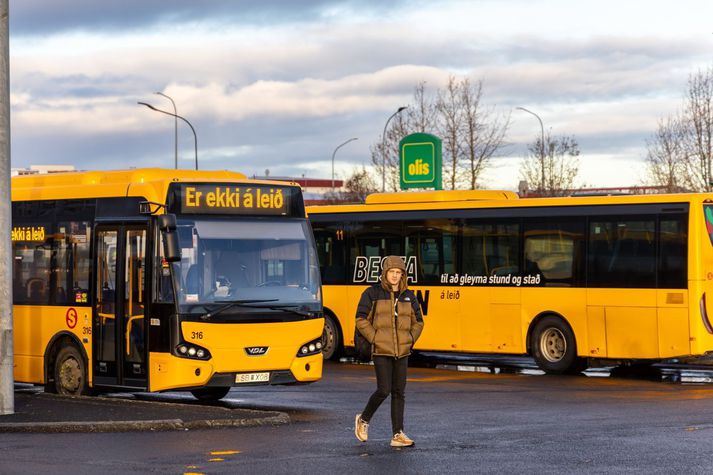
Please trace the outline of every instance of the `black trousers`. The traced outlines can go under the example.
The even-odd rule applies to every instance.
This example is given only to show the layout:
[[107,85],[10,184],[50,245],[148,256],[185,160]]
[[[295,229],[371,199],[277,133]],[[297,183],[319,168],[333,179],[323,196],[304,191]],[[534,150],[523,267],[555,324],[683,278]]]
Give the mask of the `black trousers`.
[[362,420],[368,423],[377,409],[386,398],[391,394],[391,418],[393,433],[395,434],[403,430],[403,425],[405,401],[405,391],[408,362],[408,357],[404,357],[397,359],[393,357],[383,356],[374,356],[373,359],[377,382],[377,389],[371,396],[361,416]]

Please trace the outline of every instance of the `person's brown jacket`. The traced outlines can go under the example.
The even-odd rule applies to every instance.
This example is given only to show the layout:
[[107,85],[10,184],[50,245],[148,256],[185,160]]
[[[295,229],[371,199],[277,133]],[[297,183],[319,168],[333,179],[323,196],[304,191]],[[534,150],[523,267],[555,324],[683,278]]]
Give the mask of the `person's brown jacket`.
[[[363,293],[357,307],[356,320],[356,326],[359,331],[372,345],[372,356],[390,356],[398,358],[410,355],[413,346],[420,336],[424,325],[420,305],[414,293],[407,288],[407,279],[403,260],[397,257],[391,256],[385,260],[380,283],[367,288]],[[398,292],[392,291],[391,286],[386,279],[387,270],[399,267],[403,272]],[[367,318],[373,311],[373,318],[372,324]]]

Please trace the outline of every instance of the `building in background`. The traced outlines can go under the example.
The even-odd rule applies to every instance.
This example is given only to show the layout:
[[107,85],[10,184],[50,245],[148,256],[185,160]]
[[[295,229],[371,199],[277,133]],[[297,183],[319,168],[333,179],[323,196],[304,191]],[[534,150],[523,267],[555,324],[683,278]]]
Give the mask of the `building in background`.
[[11,176],[26,175],[44,174],[62,172],[73,171],[77,171],[74,166],[70,165],[32,165],[28,168],[11,168]]
[[312,205],[327,204],[331,196],[343,191],[344,181],[335,179],[334,182],[330,179],[299,177],[289,177],[271,176],[267,175],[265,176],[253,176],[252,179],[292,182],[299,184],[302,188],[304,200],[306,205]]

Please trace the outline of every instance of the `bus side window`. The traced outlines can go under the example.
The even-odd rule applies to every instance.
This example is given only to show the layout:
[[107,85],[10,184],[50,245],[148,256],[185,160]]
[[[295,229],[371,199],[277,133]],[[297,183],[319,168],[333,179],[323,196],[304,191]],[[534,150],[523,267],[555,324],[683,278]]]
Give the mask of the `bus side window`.
[[172,302],[174,299],[173,283],[172,282],[170,268],[171,264],[163,259],[164,254],[163,236],[161,232],[157,233],[158,239],[155,240],[156,244],[156,254],[159,258],[155,259],[155,264],[156,288],[154,298],[155,301],[162,302]]
[[317,248],[321,275],[323,284],[345,284],[346,259],[345,234],[344,226],[333,223],[313,223],[313,230]]
[[667,216],[661,218],[660,225],[660,260],[658,268],[658,288],[686,288],[687,284],[687,241],[688,243],[687,231],[688,223],[685,215]]
[[588,284],[593,287],[650,288],[656,288],[656,276],[655,272],[656,258],[654,238],[655,218],[646,219],[630,219],[626,218],[602,221],[590,221],[590,241],[595,245],[590,245]]
[[112,314],[114,313],[114,306],[115,290],[109,287],[109,283],[105,281],[101,290],[102,300],[102,304],[101,313]]
[[27,296],[27,300],[31,303],[44,303],[45,298],[46,294],[46,283],[43,279],[37,278],[31,278],[26,282]]

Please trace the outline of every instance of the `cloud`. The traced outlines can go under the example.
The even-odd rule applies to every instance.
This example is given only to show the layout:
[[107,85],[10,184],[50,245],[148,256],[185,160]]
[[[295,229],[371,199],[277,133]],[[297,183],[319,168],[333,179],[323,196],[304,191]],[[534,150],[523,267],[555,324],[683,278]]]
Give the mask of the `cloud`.
[[[502,113],[512,112],[508,154],[519,158],[540,128],[533,117],[512,111],[519,105],[536,111],[554,134],[576,135],[584,154],[634,160],[642,158],[645,138],[655,129],[656,121],[678,109],[689,73],[710,62],[711,34],[698,32],[705,21],[693,18],[683,29],[672,22],[663,29],[665,16],[678,17],[677,12],[661,13],[655,5],[645,9],[622,6],[613,19],[606,11],[613,3],[586,8],[586,15],[574,12],[582,6],[554,0],[545,4],[520,1],[422,1],[374,2],[311,0],[298,1],[214,0],[209,2],[128,0],[122,2],[21,0],[11,10],[12,164],[74,163],[80,168],[173,165],[173,120],[135,104],[140,100],[171,111],[171,103],[152,93],[161,90],[175,99],[179,112],[197,128],[201,166],[262,174],[269,167],[276,174],[326,173],[334,146],[355,135],[361,139],[338,152],[337,169],[369,162],[369,147],[380,135],[385,120],[395,107],[411,102],[414,86],[424,80],[429,92],[443,84],[451,73],[484,81],[483,101]],[[191,131],[179,124],[181,166],[192,167],[193,145]]]
[[186,0],[132,0],[110,1],[82,0],[22,0],[13,3],[10,12],[11,32],[18,35],[44,35],[73,30],[118,32],[126,30],[144,30],[176,24],[200,24],[227,25],[244,24],[271,25],[289,22],[296,23],[328,19],[336,12],[354,12],[364,9],[390,10],[399,7],[401,2],[382,2],[374,0],[348,0],[337,2],[326,0],[215,0],[206,1]]

